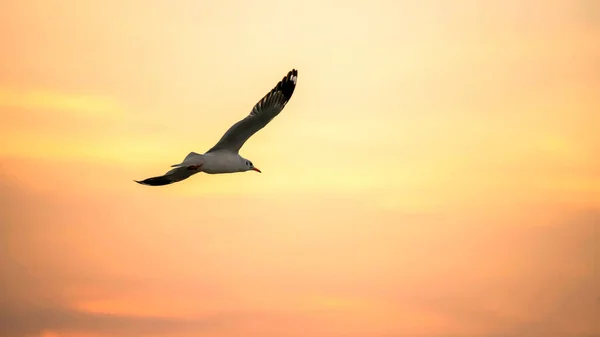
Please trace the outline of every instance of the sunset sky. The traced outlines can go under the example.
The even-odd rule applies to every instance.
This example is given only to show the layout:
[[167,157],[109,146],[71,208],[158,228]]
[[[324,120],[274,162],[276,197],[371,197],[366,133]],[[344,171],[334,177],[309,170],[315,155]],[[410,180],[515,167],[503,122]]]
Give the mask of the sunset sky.
[[[372,0],[220,1],[186,0],[6,0],[0,4],[0,337],[471,337],[475,336],[532,337],[600,336],[600,114],[600,4],[593,0]],[[240,153],[262,171],[220,175],[199,174],[170,186],[146,187],[132,181],[162,174],[191,151],[205,152],[293,67],[299,70],[298,86],[283,112],[247,142]]]

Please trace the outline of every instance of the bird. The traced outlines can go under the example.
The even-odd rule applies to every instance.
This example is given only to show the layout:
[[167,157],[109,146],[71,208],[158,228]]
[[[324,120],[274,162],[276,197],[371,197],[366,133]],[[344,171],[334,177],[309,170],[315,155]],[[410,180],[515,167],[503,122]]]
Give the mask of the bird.
[[298,75],[298,71],[294,68],[287,73],[277,84],[274,88],[267,93],[262,99],[255,104],[248,115],[230,127],[215,145],[203,154],[191,152],[178,164],[171,165],[172,169],[161,176],[156,176],[139,181],[133,180],[140,184],[150,186],[160,186],[167,185],[184,180],[195,174],[202,172],[209,174],[219,174],[252,171],[261,172],[251,161],[241,156],[238,152],[249,138],[264,127],[282,111],[291,98],[296,86]]

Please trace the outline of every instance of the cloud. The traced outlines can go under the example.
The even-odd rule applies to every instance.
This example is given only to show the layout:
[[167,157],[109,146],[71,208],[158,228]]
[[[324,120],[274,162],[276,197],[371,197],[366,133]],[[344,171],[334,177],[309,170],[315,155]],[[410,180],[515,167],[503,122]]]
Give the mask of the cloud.
[[[15,181],[5,176],[0,176],[0,234],[0,336],[27,337],[47,331],[60,332],[90,332],[110,336],[140,336],[140,335],[207,331],[218,327],[223,324],[231,324],[243,316],[235,313],[216,313],[190,319],[181,319],[170,317],[101,313],[90,312],[73,308],[70,302],[69,290],[75,284],[87,281],[93,288],[126,291],[140,286],[131,280],[124,282],[106,277],[95,277],[91,275],[78,275],[77,269],[69,268],[69,260],[57,265],[52,264],[52,259],[41,262],[49,265],[41,269],[31,262],[31,254],[35,248],[23,249],[14,246],[35,245],[32,233],[49,229],[33,214],[39,212],[44,217],[50,215],[49,211],[55,208],[56,204],[39,197]],[[62,232],[58,223],[54,228]]]
[[[441,276],[439,285],[431,285],[429,294],[415,294],[413,300],[417,306],[426,306],[440,314],[471,326],[486,335],[531,337],[540,336],[590,336],[600,334],[600,322],[595,318],[600,317],[600,270],[597,266],[597,260],[600,255],[600,209],[589,209],[569,216],[550,225],[533,224],[497,229],[487,228],[471,231],[473,241],[463,245],[473,254],[480,254],[485,257],[485,264],[477,263],[475,255],[466,254],[461,257],[463,264],[472,266],[464,270],[455,269]],[[449,260],[454,260],[453,253],[446,253]],[[456,242],[458,238],[447,238]],[[455,235],[465,235],[464,231]]]
[[96,95],[64,93],[48,90],[32,89],[34,90],[22,90],[4,87],[0,87],[0,107],[5,108],[15,108],[59,112],[65,112],[88,117],[95,117],[110,118],[122,116],[125,112],[124,107],[109,97]]
[[[300,200],[290,206],[290,198],[258,201],[254,198],[181,198],[159,193],[157,197],[112,195],[111,200],[93,199],[77,187],[77,203],[60,194],[44,197],[9,177],[0,177],[0,335],[22,337],[43,331],[95,333],[110,336],[151,334],[176,336],[204,332],[222,335],[290,336],[301,332],[310,333],[381,336],[384,331],[433,337],[444,331],[453,336],[475,335],[529,337],[571,336],[600,333],[596,318],[600,313],[600,273],[598,269],[600,209],[592,209],[574,214],[563,213],[564,220],[546,224],[486,214],[474,221],[472,213],[456,217],[445,214],[417,215],[369,213],[368,207],[359,212],[346,201]],[[240,214],[229,211],[232,205],[245,205]],[[298,218],[282,220],[282,209]]]
[[83,312],[57,306],[41,308],[28,308],[24,310],[16,310],[5,307],[0,308],[0,333],[4,336],[25,337],[45,331],[92,332],[102,334],[124,336],[134,336],[145,335],[149,333],[158,334],[192,331],[197,332],[216,328],[221,324],[233,318],[228,315],[218,315],[203,319],[181,320],[171,318],[151,317],[139,317],[120,315],[114,315]]
[[[179,270],[169,257],[180,259],[181,255],[171,256],[168,240],[147,237],[139,241],[138,226],[154,227],[161,222],[137,215],[135,224],[123,219],[135,213],[125,215],[110,202],[95,202],[89,199],[76,210],[64,197],[49,198],[30,189],[15,179],[0,172],[0,336],[27,337],[47,331],[62,333],[91,333],[103,336],[184,335],[206,332],[216,329],[225,330],[252,323],[255,318],[264,323],[274,319],[287,319],[285,314],[264,311],[259,308],[243,308],[239,310],[230,302],[223,306],[209,293],[221,290],[214,277],[188,265],[187,271]],[[135,247],[117,260],[107,256],[105,240],[111,241],[118,250],[130,245]],[[116,299],[115,304],[100,308],[84,308],[87,301]],[[182,314],[179,306],[168,307],[185,297],[194,311],[191,315]],[[142,312],[136,309],[148,304],[147,298],[164,307]],[[189,237],[176,252],[187,251],[198,254],[191,247],[193,238]],[[98,254],[100,261],[82,250],[83,245],[93,244],[91,255]],[[128,241],[126,226],[134,230],[137,241]],[[207,266],[210,262],[196,255],[194,263]],[[91,216],[105,225],[101,228],[97,227],[98,222],[88,223]],[[132,206],[138,211],[147,207],[142,204]],[[216,307],[207,311],[205,308],[216,301]],[[108,271],[104,266],[106,259],[111,259]],[[117,307],[125,303],[129,308],[124,309]],[[86,218],[79,218],[80,213],[87,214]],[[173,275],[177,271],[188,276]],[[119,235],[112,231],[120,227]],[[148,243],[153,249],[145,250]],[[87,231],[95,238],[91,241]],[[169,261],[160,262],[165,256]],[[151,273],[160,273],[157,278]],[[96,246],[92,241],[101,243]]]

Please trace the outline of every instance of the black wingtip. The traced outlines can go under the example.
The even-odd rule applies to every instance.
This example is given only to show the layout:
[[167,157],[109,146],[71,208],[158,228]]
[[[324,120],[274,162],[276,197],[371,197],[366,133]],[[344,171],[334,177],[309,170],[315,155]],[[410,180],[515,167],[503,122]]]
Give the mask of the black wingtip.
[[143,181],[133,180],[135,182],[142,185],[149,185]]
[[275,91],[281,91],[287,101],[290,99],[293,93],[296,86],[298,76],[298,72],[296,68],[290,70],[286,76],[276,85]]
[[136,183],[149,186],[160,186],[167,185],[173,183],[173,181],[165,178],[163,177],[152,177],[154,178],[149,178],[142,181],[133,180],[136,182]]

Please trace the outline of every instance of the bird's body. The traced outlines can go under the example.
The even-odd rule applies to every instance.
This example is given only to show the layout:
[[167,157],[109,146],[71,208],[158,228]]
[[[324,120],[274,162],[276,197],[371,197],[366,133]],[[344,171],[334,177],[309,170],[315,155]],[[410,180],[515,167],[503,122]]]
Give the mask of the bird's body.
[[238,154],[228,151],[222,151],[210,152],[203,156],[205,159],[205,164],[203,164],[201,168],[203,172],[210,174],[229,173],[242,172],[246,170],[246,166],[244,164],[245,160]]
[[250,137],[265,126],[276,116],[281,112],[293,94],[297,80],[297,70],[293,69],[266,95],[255,105],[248,116],[235,124],[225,133],[216,145],[204,154],[199,154],[191,151],[180,164],[172,165],[172,169],[164,175],[150,178],[137,182],[144,185],[157,186],[165,185],[186,179],[195,174],[201,172],[216,174],[242,172],[250,170],[261,172],[248,160],[239,155],[239,150]]
[[247,166],[245,164],[246,160],[238,154],[227,150],[218,150],[220,151],[211,152],[201,155],[196,154],[189,160],[174,166],[182,167],[182,164],[189,169],[190,168],[197,168],[198,171],[204,172],[209,174],[230,173],[241,172],[246,171]]

